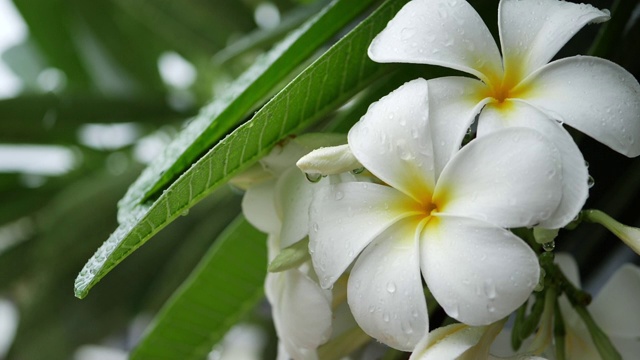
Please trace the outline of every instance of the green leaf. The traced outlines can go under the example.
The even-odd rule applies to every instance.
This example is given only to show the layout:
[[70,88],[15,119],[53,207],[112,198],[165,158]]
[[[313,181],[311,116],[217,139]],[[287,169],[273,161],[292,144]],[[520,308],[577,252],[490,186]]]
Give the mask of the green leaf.
[[5,121],[0,122],[0,141],[7,142],[35,142],[39,143],[56,142],[72,142],[76,140],[78,127],[86,123],[136,122],[157,125],[163,124],[183,118],[195,112],[187,110],[183,113],[172,110],[162,97],[145,97],[111,98],[87,94],[83,95],[59,94],[47,93],[49,94],[25,95],[16,98],[0,100],[0,113]]
[[202,359],[236,322],[254,308],[263,296],[263,285],[266,274],[267,259],[266,246],[266,236],[254,228],[241,215],[222,233],[197,267],[160,312],[146,334],[131,355],[131,359]]
[[203,109],[200,114],[179,135],[177,139],[168,146],[164,153],[145,170],[120,202],[119,222],[123,223],[127,221],[132,210],[138,205],[154,196],[174,181],[205,152],[233,128],[272,91],[273,87],[283,80],[298,65],[343,26],[361,12],[372,0],[363,0],[355,2],[347,0],[339,0],[333,2],[291,34],[265,56],[260,59],[239,78],[228,91],[228,94]]
[[393,66],[374,63],[368,59],[366,50],[371,40],[386,24],[406,1],[388,1],[331,48],[290,83],[258,112],[251,121],[243,125],[220,142],[189,169],[150,205],[140,206],[134,209],[131,221],[120,225],[87,263],[78,276],[75,283],[76,297],[85,297],[93,286],[113,268],[155,234],[218,187],[253,164],[276,144],[287,136],[303,129],[337,108],[383,73],[388,73]]

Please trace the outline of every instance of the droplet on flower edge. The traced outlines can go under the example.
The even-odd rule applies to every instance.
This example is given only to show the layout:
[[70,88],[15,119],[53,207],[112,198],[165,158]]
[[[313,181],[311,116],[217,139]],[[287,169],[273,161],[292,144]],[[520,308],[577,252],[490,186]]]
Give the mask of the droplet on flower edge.
[[309,182],[314,183],[315,183],[319,182],[322,178],[323,177],[322,174],[316,173],[310,174],[312,173],[305,173],[305,176]]

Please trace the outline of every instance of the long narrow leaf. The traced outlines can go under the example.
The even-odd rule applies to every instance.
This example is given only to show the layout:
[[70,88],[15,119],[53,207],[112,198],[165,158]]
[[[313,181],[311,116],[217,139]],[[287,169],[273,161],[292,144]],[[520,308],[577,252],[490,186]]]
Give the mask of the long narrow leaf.
[[390,65],[377,64],[368,59],[366,50],[370,41],[407,0],[388,1],[305,70],[270,101],[248,122],[221,141],[178,179],[150,206],[140,206],[133,212],[135,220],[121,225],[98,250],[81,271],[75,282],[75,294],[81,298],[87,295],[90,289],[115,266],[144,243],[152,236],[218,187],[254,163],[278,142],[290,134],[301,130],[320,119],[324,115],[340,106],[372,81],[391,69]]
[[254,308],[263,295],[263,285],[267,267],[266,236],[255,229],[241,215],[222,233],[197,267],[169,301],[158,316],[131,356],[131,360],[154,359],[202,359],[224,335],[234,323]]
[[191,122],[189,126],[181,132],[178,138],[168,146],[164,153],[145,170],[120,202],[119,222],[126,222],[130,216],[131,210],[144,201],[149,199],[168,186],[223,136],[236,126],[260,101],[298,65],[314,52],[322,44],[370,4],[374,0],[362,0],[355,2],[348,0],[336,0],[326,7],[316,16],[305,23],[242,75],[229,90],[226,96],[214,102],[202,110],[199,116]]

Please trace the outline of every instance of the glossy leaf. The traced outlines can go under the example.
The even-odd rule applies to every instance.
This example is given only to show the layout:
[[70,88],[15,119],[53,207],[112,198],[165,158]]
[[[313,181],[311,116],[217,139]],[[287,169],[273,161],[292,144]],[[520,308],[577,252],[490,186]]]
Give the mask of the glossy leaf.
[[131,360],[152,359],[203,359],[212,348],[239,319],[253,309],[263,296],[263,285],[267,267],[266,236],[254,228],[240,215],[219,237],[190,276],[174,294],[151,325],[148,331],[131,355]]
[[166,149],[141,175],[131,187],[120,203],[119,222],[123,223],[127,221],[132,210],[141,203],[156,195],[179,176],[223,136],[240,123],[251,110],[271,92],[273,88],[325,41],[363,10],[373,0],[362,0],[354,3],[348,0],[336,0],[326,7],[316,16],[308,21],[290,35],[251,67],[228,89],[225,95],[204,108],[200,113],[179,135]]
[[91,288],[114,267],[164,227],[229,179],[243,171],[268,152],[271,147],[289,135],[305,128],[344,103],[360,90],[383,73],[391,70],[390,66],[373,63],[367,58],[366,49],[373,36],[381,30],[405,1],[388,1],[375,12],[319,58],[263,107],[252,119],[221,141],[191,167],[150,205],[135,207],[129,222],[120,225],[88,262],[77,277],[75,284],[75,294],[81,298],[86,296]]

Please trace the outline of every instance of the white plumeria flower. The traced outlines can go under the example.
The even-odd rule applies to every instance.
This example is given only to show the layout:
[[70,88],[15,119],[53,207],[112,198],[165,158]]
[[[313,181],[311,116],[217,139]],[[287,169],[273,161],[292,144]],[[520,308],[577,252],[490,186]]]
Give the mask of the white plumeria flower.
[[531,360],[545,360],[544,358],[532,355],[520,354],[504,358],[493,356],[489,351],[491,345],[496,337],[502,329],[506,320],[505,319],[486,326],[470,326],[462,323],[453,324],[438,328],[428,333],[418,344],[411,355],[410,360],[438,360],[442,359],[463,360],[490,359]]
[[440,174],[434,170],[433,139],[430,131],[427,81],[418,79],[406,84],[370,106],[368,112],[348,133],[348,143],[357,160],[386,185],[358,182],[342,183],[323,188],[316,193],[310,212],[310,253],[322,287],[329,288],[357,257],[348,282],[348,302],[359,326],[371,336],[394,348],[410,351],[428,330],[428,318],[420,271],[437,301],[451,317],[472,325],[486,325],[506,316],[524,302],[538,281],[539,267],[536,255],[524,242],[504,228],[536,225],[554,212],[562,195],[560,158],[556,148],[538,132],[524,128],[503,130],[471,142],[452,157]]
[[439,65],[469,73],[480,80],[464,77],[447,77],[430,80],[431,109],[430,116],[434,138],[439,139],[434,146],[436,174],[440,171],[459,147],[467,129],[479,112],[478,137],[502,128],[514,126],[534,128],[548,136],[560,151],[562,156],[564,185],[562,201],[554,214],[539,225],[548,228],[559,228],[570,222],[582,207],[588,195],[588,172],[581,153],[566,130],[557,121],[574,127],[615,150],[630,157],[640,155],[640,85],[630,73],[610,61],[590,56],[573,56],[548,63],[562,46],[585,24],[609,20],[609,13],[587,5],[554,0],[521,1],[515,0],[501,0],[498,11],[501,53],[483,21],[465,0],[413,0],[403,7],[386,28],[374,40],[369,49],[370,58],[378,62],[400,62]]
[[[273,260],[281,250],[305,238],[308,231],[308,209],[314,189],[320,184],[311,184],[295,166],[296,161],[311,150],[322,145],[333,145],[345,140],[343,136],[313,134],[291,139],[284,145],[279,145],[267,156],[260,161],[261,166],[266,175],[256,171],[250,171],[250,178],[258,179],[258,183],[253,183],[245,177],[241,178],[243,184],[249,184],[242,202],[243,212],[249,222],[261,231],[268,233],[269,261]],[[279,359],[317,359],[316,349],[330,338],[332,330],[332,298],[331,291],[321,289],[311,265],[308,261],[299,266],[282,272],[268,273],[265,283],[265,293],[271,305],[275,328],[279,338]]]
[[[640,296],[640,268],[630,264],[626,264],[616,271],[594,298],[592,302],[587,308],[595,321],[609,337],[613,344],[620,353],[624,359],[634,359],[640,352],[640,306],[637,301]],[[566,338],[566,359],[571,360],[596,360],[601,359],[600,355],[592,341],[588,330],[564,295],[560,300],[560,307],[565,324]],[[578,267],[572,256],[560,254],[556,258],[557,263],[566,275],[576,286],[580,286]]]

